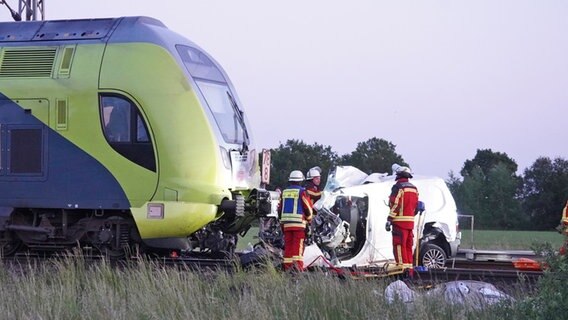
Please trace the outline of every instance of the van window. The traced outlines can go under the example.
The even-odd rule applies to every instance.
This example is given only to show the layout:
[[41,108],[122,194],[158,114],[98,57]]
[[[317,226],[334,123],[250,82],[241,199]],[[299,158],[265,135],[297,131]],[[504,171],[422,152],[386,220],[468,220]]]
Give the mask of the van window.
[[141,113],[136,105],[126,97],[115,94],[100,94],[100,111],[103,130],[106,139],[114,150],[130,160],[152,171],[156,171],[155,156],[147,125]]

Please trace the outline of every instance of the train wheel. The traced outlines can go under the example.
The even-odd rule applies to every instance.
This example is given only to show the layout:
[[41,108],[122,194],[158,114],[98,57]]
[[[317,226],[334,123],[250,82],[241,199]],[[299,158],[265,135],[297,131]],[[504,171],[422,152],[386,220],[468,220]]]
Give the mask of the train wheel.
[[0,239],[0,256],[4,257],[13,255],[19,250],[22,245],[22,242],[18,239],[14,239],[10,237],[6,234],[4,234]]
[[103,225],[100,229],[97,236],[97,246],[103,255],[111,259],[120,259],[124,258],[128,255],[135,254],[134,249],[135,247],[132,242],[132,234],[134,226],[132,222],[120,216],[111,216],[105,220]]

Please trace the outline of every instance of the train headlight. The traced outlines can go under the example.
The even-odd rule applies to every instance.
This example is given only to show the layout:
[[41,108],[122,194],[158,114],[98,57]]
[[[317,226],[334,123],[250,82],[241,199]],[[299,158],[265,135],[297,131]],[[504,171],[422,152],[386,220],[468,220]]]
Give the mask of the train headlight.
[[230,160],[228,151],[225,148],[221,147],[220,146],[220,151],[222,160],[224,165],[227,169],[231,169],[231,162]]

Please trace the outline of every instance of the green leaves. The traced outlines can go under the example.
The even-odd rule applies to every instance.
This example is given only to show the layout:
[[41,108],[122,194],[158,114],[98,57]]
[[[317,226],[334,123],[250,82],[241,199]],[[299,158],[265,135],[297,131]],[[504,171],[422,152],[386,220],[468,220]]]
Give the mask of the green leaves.
[[350,165],[354,166],[368,174],[375,172],[382,173],[391,173],[391,168],[392,164],[397,163],[404,166],[409,166],[403,159],[401,155],[397,154],[395,150],[396,146],[392,143],[383,139],[374,137],[366,141],[358,143],[355,151],[348,155],[341,156],[341,164]]
[[325,186],[327,175],[330,169],[337,165],[349,165],[354,166],[369,174],[375,172],[386,172],[390,173],[392,164],[397,163],[401,165],[408,165],[403,159],[395,150],[396,146],[391,142],[378,138],[374,137],[366,141],[358,143],[356,150],[340,157],[330,146],[326,146],[316,143],[309,145],[301,140],[287,140],[285,144],[280,144],[278,148],[271,150],[271,180],[269,188],[282,187],[286,186],[289,173],[293,170],[300,170],[306,174],[307,170],[315,166],[320,166],[322,169],[322,176],[321,187]]
[[561,158],[557,158],[553,160],[547,157],[540,157],[528,168],[524,171],[523,198],[523,208],[531,221],[534,228],[543,230],[548,229],[552,230],[560,221],[563,207],[568,199],[568,161]]
[[[516,174],[518,167],[517,163],[505,153],[493,151],[489,149],[478,149],[474,158],[466,160],[461,171],[462,178],[450,172],[447,182],[461,214],[474,214],[476,228],[505,230],[514,229],[552,230],[559,222],[563,206],[568,199],[568,161],[560,158],[552,159],[545,157],[538,158],[530,168],[526,169],[523,177]],[[305,175],[308,169],[319,165],[322,169],[321,187],[325,186],[326,180],[330,169],[337,165],[352,165],[369,174],[375,172],[390,173],[392,164],[409,165],[396,151],[396,145],[384,139],[374,137],[357,144],[356,149],[350,153],[339,156],[331,147],[318,144],[309,145],[301,140],[288,140],[277,148],[271,150],[271,183],[267,188],[283,187],[287,185],[288,176],[292,170],[301,170]]]
[[498,229],[502,230],[515,229],[552,230],[559,222],[563,206],[568,198],[568,161],[558,158],[553,161],[546,157],[539,157],[532,166],[525,170],[523,178],[516,175],[517,165],[515,161],[508,157],[506,153],[494,152],[490,149],[478,150],[474,159],[465,161],[462,171],[463,181],[451,173],[448,182],[461,214],[474,214],[476,226],[483,229]]
[[475,157],[471,160],[466,160],[460,174],[464,177],[462,183],[454,177],[449,183],[460,212],[466,214],[474,214],[476,226],[483,229],[494,229],[505,230],[522,228],[526,223],[526,218],[521,209],[521,203],[519,199],[519,193],[522,179],[515,175],[518,164],[505,153],[494,152],[490,149],[478,149]]
[[309,145],[300,140],[291,139],[293,140],[287,140],[285,144],[280,144],[278,148],[271,150],[271,179],[269,188],[284,187],[287,185],[288,176],[292,170],[300,170],[305,174],[311,168],[319,165],[322,169],[322,181],[321,183],[322,189],[325,184],[326,177],[330,169],[337,164],[338,156],[336,152],[332,150],[330,146],[324,146],[317,143]]

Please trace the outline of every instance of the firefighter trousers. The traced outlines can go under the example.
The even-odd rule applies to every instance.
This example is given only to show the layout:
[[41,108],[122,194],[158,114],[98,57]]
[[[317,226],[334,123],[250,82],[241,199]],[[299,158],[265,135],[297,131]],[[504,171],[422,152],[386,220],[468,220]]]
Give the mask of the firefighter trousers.
[[303,260],[304,247],[305,233],[305,229],[287,229],[285,227],[283,231],[284,235],[284,260],[283,262],[284,270],[297,269],[295,270],[301,271],[304,269]]
[[413,235],[413,229],[403,229],[393,224],[392,238],[393,244],[393,251],[396,263],[404,269],[411,268],[413,267],[413,258],[412,249],[414,236]]

